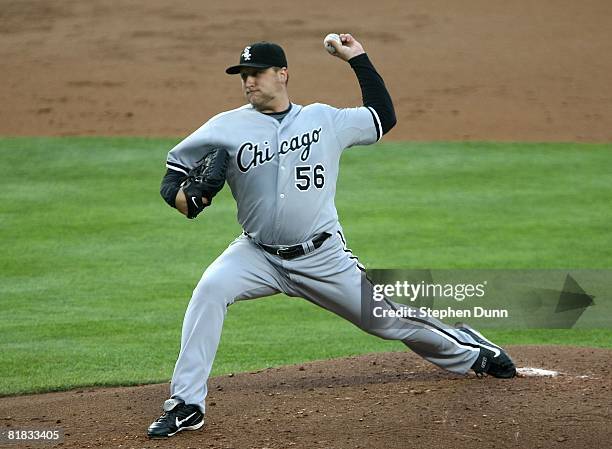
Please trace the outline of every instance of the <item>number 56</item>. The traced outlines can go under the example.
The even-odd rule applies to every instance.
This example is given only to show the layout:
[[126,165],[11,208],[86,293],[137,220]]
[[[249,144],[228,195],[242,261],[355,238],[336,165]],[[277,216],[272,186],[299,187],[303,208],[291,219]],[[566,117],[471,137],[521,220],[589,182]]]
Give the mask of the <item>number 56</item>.
[[299,190],[304,191],[308,190],[312,184],[315,188],[320,189],[324,187],[325,180],[324,175],[325,169],[323,165],[318,164],[313,168],[309,165],[295,167],[295,176],[296,186]]

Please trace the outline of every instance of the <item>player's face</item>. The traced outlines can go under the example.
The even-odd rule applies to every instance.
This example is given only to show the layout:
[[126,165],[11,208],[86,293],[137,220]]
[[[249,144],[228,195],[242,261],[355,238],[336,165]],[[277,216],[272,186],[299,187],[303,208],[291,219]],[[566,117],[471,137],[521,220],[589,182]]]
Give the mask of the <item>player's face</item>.
[[240,74],[242,81],[242,86],[243,92],[247,100],[254,108],[262,112],[274,111],[274,106],[281,100],[285,99],[287,95],[286,87],[287,75],[287,68],[269,68],[265,69],[249,68],[242,68]]

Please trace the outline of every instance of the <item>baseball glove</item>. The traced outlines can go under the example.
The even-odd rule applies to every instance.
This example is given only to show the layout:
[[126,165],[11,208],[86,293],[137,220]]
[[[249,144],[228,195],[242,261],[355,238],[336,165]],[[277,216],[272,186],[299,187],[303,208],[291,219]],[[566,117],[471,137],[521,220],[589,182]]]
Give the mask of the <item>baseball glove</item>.
[[[211,204],[213,198],[224,186],[228,161],[228,155],[226,151],[222,149],[215,149],[206,155],[200,164],[193,168],[189,173],[187,178],[182,185],[182,189],[186,197],[188,211],[187,218],[192,219],[204,210],[203,209]],[[206,205],[202,200],[203,196],[209,201]]]

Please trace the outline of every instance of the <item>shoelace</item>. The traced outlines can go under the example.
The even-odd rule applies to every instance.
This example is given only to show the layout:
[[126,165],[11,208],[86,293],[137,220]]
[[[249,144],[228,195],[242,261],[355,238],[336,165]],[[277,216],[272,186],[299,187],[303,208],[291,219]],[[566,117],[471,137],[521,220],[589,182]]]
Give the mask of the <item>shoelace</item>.
[[169,412],[165,412],[155,421],[157,422],[161,422],[165,421],[168,417],[172,417],[172,415],[171,411]]

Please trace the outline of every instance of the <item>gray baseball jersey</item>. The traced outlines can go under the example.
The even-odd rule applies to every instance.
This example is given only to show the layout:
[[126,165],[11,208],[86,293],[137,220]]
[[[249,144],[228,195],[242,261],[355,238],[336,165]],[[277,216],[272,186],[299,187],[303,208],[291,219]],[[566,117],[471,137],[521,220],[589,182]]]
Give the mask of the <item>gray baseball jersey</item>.
[[223,148],[228,152],[230,161],[227,174],[227,181],[237,203],[239,224],[252,238],[261,243],[272,245],[287,245],[305,242],[321,232],[336,233],[338,218],[334,203],[341,151],[347,147],[374,143],[382,134],[375,110],[364,107],[339,109],[323,104],[314,104],[303,107],[293,103],[290,111],[280,123],[274,118],[258,112],[249,105],[220,114],[214,117],[170,151],[167,162],[167,168],[185,172],[194,166],[213,148]]
[[[365,269],[347,247],[338,218],[334,203],[340,156],[343,149],[354,145],[374,143],[383,133],[375,110],[365,107],[338,109],[320,103],[304,107],[294,104],[281,122],[254,109],[250,105],[217,115],[171,150],[167,160],[167,168],[187,174],[211,149],[224,148],[229,154],[228,182],[238,206],[238,221],[249,236],[241,235],[207,268],[194,291],[184,318],[179,356],[176,363],[171,385],[171,396],[190,404],[196,404],[204,411],[208,379],[219,342],[228,306],[238,300],[246,300],[279,293],[304,298],[348,320],[367,332],[386,339],[399,340],[431,362],[453,372],[466,373],[479,354],[478,345],[470,336],[449,328],[433,318],[419,315],[416,319],[389,318],[376,328],[369,328],[361,318],[361,299],[363,294],[371,296],[371,286],[365,276]],[[265,251],[260,245],[292,245],[301,243],[310,249],[304,255],[287,260]],[[317,248],[306,243],[322,232],[332,235]],[[383,305],[392,309],[395,304],[388,302]]]

